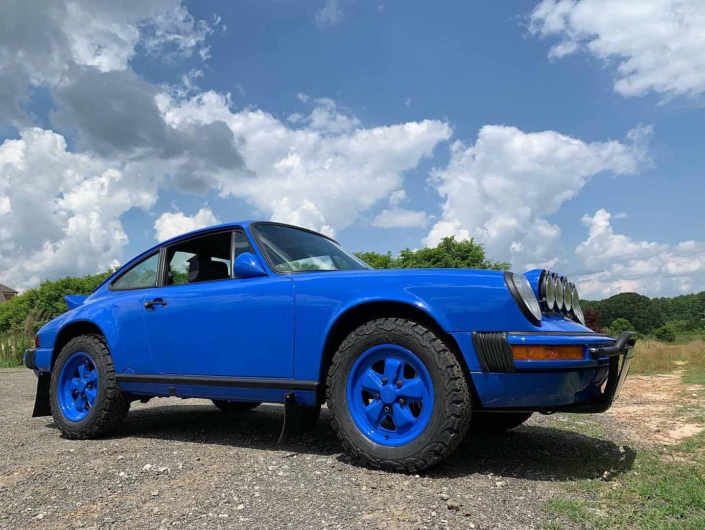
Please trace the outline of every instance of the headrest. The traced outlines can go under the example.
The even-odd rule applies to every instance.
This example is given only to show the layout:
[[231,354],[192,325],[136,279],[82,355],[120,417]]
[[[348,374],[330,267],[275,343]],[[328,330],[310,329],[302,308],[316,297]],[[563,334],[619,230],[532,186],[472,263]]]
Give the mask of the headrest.
[[194,256],[189,260],[189,267],[188,280],[190,283],[214,280],[225,279],[229,278],[229,271],[226,263],[218,261],[213,261],[209,258]]

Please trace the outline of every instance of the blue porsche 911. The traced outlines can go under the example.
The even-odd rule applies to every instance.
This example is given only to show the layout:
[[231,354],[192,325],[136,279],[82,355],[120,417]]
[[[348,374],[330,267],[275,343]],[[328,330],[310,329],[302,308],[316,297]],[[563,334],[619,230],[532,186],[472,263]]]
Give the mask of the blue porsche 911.
[[609,409],[628,373],[635,338],[629,331],[614,339],[586,328],[576,287],[565,278],[543,269],[523,273],[458,269],[374,270],[326,236],[297,227],[269,222],[242,222],[202,229],[161,243],[121,267],[89,296],[66,296],[69,311],[42,327],[23,361],[38,377],[34,416],[52,416],[66,438],[85,439],[113,433],[128,413],[131,402],[155,397],[206,398],[227,413],[243,413],[265,402],[284,403],[284,432],[300,432],[315,425],[323,402],[332,410],[332,426],[346,451],[359,462],[376,468],[413,472],[432,466],[450,455],[468,432],[501,431],[519,426],[534,413],[598,413]]

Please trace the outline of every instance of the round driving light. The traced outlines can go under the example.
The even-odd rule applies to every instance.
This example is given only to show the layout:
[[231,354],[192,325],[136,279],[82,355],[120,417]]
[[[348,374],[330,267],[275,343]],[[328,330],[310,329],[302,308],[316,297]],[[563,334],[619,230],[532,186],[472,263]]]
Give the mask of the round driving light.
[[574,284],[572,287],[572,292],[571,296],[572,300],[573,312],[580,305],[579,296],[579,294],[576,286]]
[[570,312],[573,306],[572,299],[572,294],[573,286],[570,282],[566,282],[564,288],[564,304],[566,312]]
[[555,310],[559,313],[563,311],[564,307],[564,279],[556,277],[556,299]]
[[551,312],[554,308],[556,299],[555,282],[553,275],[547,273],[545,277],[545,294],[546,306]]

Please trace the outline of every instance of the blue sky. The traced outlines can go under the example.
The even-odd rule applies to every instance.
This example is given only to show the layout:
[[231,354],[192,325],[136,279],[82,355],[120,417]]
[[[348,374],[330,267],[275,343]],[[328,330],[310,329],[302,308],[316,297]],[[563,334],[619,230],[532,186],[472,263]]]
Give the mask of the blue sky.
[[539,265],[570,275],[593,299],[632,289],[653,296],[705,290],[704,141],[705,39],[696,27],[705,19],[705,7],[695,0],[679,3],[624,1],[619,9],[604,0],[521,2],[366,2],[359,0],[274,0],[237,2],[157,0],[120,6],[57,2],[52,11],[17,1],[0,31],[7,90],[0,95],[0,282],[27,288],[43,278],[97,271],[126,260],[163,237],[208,224],[248,218],[279,219],[330,233],[351,250],[396,251],[435,244],[442,236],[471,237],[484,244],[491,258],[511,261],[516,271]]

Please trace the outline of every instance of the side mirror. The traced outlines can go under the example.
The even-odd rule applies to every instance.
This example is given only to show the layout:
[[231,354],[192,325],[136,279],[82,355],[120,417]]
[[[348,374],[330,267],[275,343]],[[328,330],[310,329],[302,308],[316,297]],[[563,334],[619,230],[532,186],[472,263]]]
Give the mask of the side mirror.
[[267,274],[257,256],[249,252],[244,252],[237,257],[234,264],[234,272],[236,278],[249,278],[266,276]]

